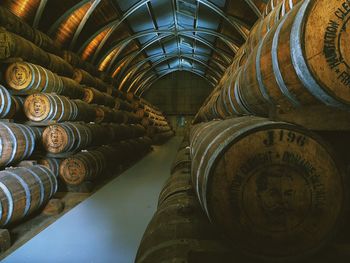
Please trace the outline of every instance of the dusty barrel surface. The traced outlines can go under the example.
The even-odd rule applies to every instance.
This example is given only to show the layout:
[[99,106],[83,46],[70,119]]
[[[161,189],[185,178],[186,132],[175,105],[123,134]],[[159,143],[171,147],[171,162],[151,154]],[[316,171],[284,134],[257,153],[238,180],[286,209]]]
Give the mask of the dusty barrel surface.
[[77,107],[75,103],[66,97],[52,94],[36,93],[29,96],[25,99],[24,106],[25,115],[32,121],[65,121],[74,120],[77,114]]
[[177,173],[173,175],[166,185],[160,197],[158,209],[148,226],[141,241],[137,254],[135,262],[139,263],[176,262],[230,262],[230,255],[229,250],[221,240],[202,211],[193,191],[191,184],[191,180],[189,171],[184,170],[181,175]]
[[191,164],[190,153],[190,148],[188,145],[183,148],[179,149],[173,162],[170,170],[171,174],[175,172],[180,169],[185,168],[189,168]]
[[50,125],[46,128],[44,130],[42,137],[42,141],[44,148],[47,152],[55,154],[80,150],[85,148],[91,144],[92,140],[92,133],[88,126],[82,124],[65,122],[67,123],[56,124]]
[[14,123],[0,122],[0,167],[4,167],[10,164],[18,162],[27,158],[32,154],[35,148],[35,143],[36,139],[35,135],[33,131],[30,127],[23,125]]
[[195,126],[191,133],[192,178],[195,189],[202,206],[211,220],[230,238],[234,245],[238,247],[248,255],[263,258],[280,260],[298,258],[316,251],[329,241],[335,233],[342,217],[345,205],[346,186],[344,181],[343,174],[328,147],[315,135],[297,126],[289,124],[269,121],[263,118],[253,117],[243,117],[222,121],[215,121]]
[[57,192],[57,180],[50,170],[43,166],[37,165],[32,167],[11,169],[0,172],[0,202],[1,206],[0,221],[0,225],[4,226],[24,218],[40,208],[44,204]]

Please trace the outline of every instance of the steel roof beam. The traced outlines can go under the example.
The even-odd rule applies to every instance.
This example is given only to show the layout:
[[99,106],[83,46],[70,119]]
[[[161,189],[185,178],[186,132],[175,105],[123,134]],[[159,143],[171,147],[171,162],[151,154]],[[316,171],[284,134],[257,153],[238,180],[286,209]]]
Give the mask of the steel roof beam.
[[63,14],[51,27],[48,31],[49,36],[50,35],[54,35],[53,34],[59,27],[63,22],[64,21],[74,12],[84,5],[90,2],[90,0],[83,0],[81,1],[72,7]]
[[258,8],[252,0],[245,0],[245,1],[247,4],[253,11],[257,16],[259,18],[263,17],[262,16],[262,14]]
[[33,28],[37,29],[39,25],[43,12],[46,6],[48,0],[40,0],[40,3],[38,9],[37,8],[33,23]]
[[[121,51],[133,40],[150,35],[158,34],[167,34],[171,35],[175,33],[174,32],[173,30],[148,30],[146,31],[140,32],[125,39],[119,42],[108,50],[104,56],[100,60],[98,64],[101,64],[104,59],[112,52],[116,49],[118,49],[118,53],[113,57],[113,63],[122,52]],[[227,36],[215,31],[206,29],[184,29],[186,30],[182,30],[178,31],[178,34],[182,35],[182,34],[189,37],[192,35],[188,34],[184,34],[187,33],[195,33],[194,32],[211,35],[216,37],[222,40],[232,51],[236,52],[238,49],[238,44],[234,40]]]
[[95,0],[90,7],[80,22],[79,25],[74,34],[71,42],[69,48],[72,50],[75,46],[78,39],[84,27],[88,20],[99,4],[100,4],[101,0]]
[[[128,67],[129,64],[141,54],[141,52],[159,40],[156,39],[151,41],[146,45],[144,46],[138,51],[136,51],[129,55],[130,59],[129,60],[124,67],[120,75],[121,76]],[[213,46],[212,45],[210,42],[206,41],[205,41],[201,38],[197,36],[196,37],[199,43],[200,42],[207,46],[209,48],[213,50],[220,56],[225,60],[228,65],[230,64],[233,58],[233,55],[231,59],[230,59],[224,55],[223,51],[220,51]],[[113,72],[117,68],[119,64],[114,67]],[[193,39],[195,36],[192,36]],[[168,36],[165,37],[169,37],[169,34]],[[118,79],[116,80],[119,80],[119,76]]]

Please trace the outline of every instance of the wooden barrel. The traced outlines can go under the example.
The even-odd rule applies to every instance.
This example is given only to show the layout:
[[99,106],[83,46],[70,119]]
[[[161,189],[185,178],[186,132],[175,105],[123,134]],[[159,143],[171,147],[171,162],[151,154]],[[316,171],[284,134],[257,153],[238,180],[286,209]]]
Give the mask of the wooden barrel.
[[24,112],[24,103],[25,97],[15,96],[10,97],[12,98],[13,106],[13,110],[9,111],[11,112],[9,116],[7,118],[18,120],[22,121],[26,119]]
[[72,78],[73,76],[74,69],[73,68],[70,64],[60,57],[56,55],[49,53],[47,53],[49,58],[49,64],[48,68],[50,69],[61,76]]
[[103,125],[92,123],[94,124],[87,124],[86,127],[90,130],[91,134],[91,140],[90,145],[93,146],[97,146],[109,144],[113,142],[114,134],[113,130],[109,127],[109,124],[105,125]]
[[212,222],[217,225],[236,247],[249,256],[285,262],[286,260],[299,259],[318,250],[330,240],[339,226],[345,206],[345,185],[342,171],[328,146],[314,134],[298,126],[256,117],[243,117],[220,121],[215,121],[197,125],[191,133],[192,180],[197,194],[203,208]]
[[16,111],[16,106],[15,102],[13,98],[10,94],[6,88],[0,85],[0,118],[5,119],[10,119],[15,115]]
[[34,44],[46,51],[55,55],[60,56],[62,55],[62,52],[60,47],[58,43],[52,40],[49,36],[42,32],[36,29],[33,29],[34,36],[33,41]]
[[32,154],[35,148],[35,142],[36,138],[32,130],[28,127],[24,125],[14,123],[0,122],[0,167],[4,167],[10,164],[18,162],[27,158]]
[[114,109],[117,110],[128,111],[130,112],[134,110],[134,109],[130,103],[119,98],[115,98],[115,105]]
[[39,94],[33,94],[27,97],[24,103],[24,107],[25,115],[32,121],[38,121],[36,122],[45,121],[65,121],[74,120],[76,116],[77,112],[76,104],[67,98],[62,96],[51,94],[37,93]]
[[[94,76],[91,75],[91,74],[84,70],[79,68],[75,68],[74,70],[73,77],[74,80],[79,83],[87,86],[96,87],[97,85],[97,83]],[[99,89],[98,87],[97,89]]]
[[24,22],[18,17],[5,7],[0,7],[0,26],[5,28],[7,30],[14,33],[19,35],[24,38],[30,41],[33,41],[34,37],[34,29],[26,23]]
[[42,141],[44,149],[48,152],[54,154],[73,152],[84,149],[91,145],[92,137],[91,131],[87,125],[76,123],[71,123],[67,122],[65,123],[50,125],[45,128],[42,137]]
[[121,111],[118,111],[107,107],[101,106],[97,106],[96,108],[95,106],[96,113],[96,117],[95,122],[100,123],[109,123],[107,122],[116,123],[122,123],[126,124],[128,120],[128,117],[125,112]]
[[249,37],[247,40],[247,45],[246,43],[247,52],[250,53],[259,43],[262,38],[268,33],[270,29],[280,21],[281,17],[281,12],[282,4],[281,2],[277,4],[277,6],[265,17],[261,18],[255,23],[250,32]]
[[83,99],[85,95],[85,91],[84,87],[75,81],[69,78],[63,77],[59,78],[62,80],[63,86],[62,92],[60,94],[64,96],[66,96],[72,99]]
[[74,103],[76,109],[76,113],[74,116],[73,121],[77,121],[92,122],[96,121],[97,117],[96,112],[96,106],[91,105],[81,100],[75,100],[71,101]]
[[134,125],[116,124],[109,124],[108,127],[112,130],[113,136],[113,142],[118,142],[124,140],[132,139],[144,136],[145,134],[145,130],[142,126],[138,125]]
[[30,63],[24,62],[17,62],[9,65],[6,70],[5,75],[5,79],[8,86],[17,92],[21,94],[31,94],[41,92],[49,93],[53,92],[61,95],[63,88],[63,83],[60,77],[56,74],[49,70],[45,69],[41,66]]
[[190,151],[190,147],[188,145],[187,147],[180,149],[179,150],[176,155],[175,159],[172,164],[170,171],[171,175],[172,174],[176,172],[181,169],[186,168],[190,169],[191,165]]
[[[214,228],[202,212],[197,200],[192,191],[181,188],[179,193],[172,194],[161,203],[146,230],[139,246],[135,262],[140,263],[181,262],[231,262],[232,256],[229,249],[216,233]],[[189,175],[187,172],[187,184]],[[186,185],[189,189],[189,184]]]
[[0,60],[11,58],[16,58],[20,57],[26,61],[46,67],[49,66],[49,57],[47,53],[35,45],[31,42],[25,39],[18,35],[9,32],[2,29],[0,29],[0,45],[1,49],[0,56]]
[[91,104],[95,104],[102,105],[113,108],[115,107],[115,100],[112,96],[102,92],[98,91],[97,89],[91,88],[90,89],[89,87],[84,89],[84,95],[83,100],[88,103]]
[[60,176],[66,184],[71,185],[78,185],[84,182],[89,181],[94,181],[101,177],[105,171],[107,165],[105,157],[100,151],[90,150],[92,151],[87,151],[78,153],[62,161],[60,168]]
[[0,201],[2,209],[2,213],[0,215],[0,226],[4,226],[17,221],[26,217],[41,207],[57,192],[57,180],[50,170],[43,166],[35,165],[35,166],[10,169],[0,172]]
[[[341,29],[346,25],[343,21],[349,14],[341,18],[337,17],[339,4],[335,2],[323,1],[304,1],[293,8],[283,19],[278,26],[273,28],[254,51],[245,66],[242,83],[245,92],[249,93],[249,107],[260,108],[259,113],[267,111],[268,105],[272,105],[287,108],[323,104],[348,110],[350,109],[350,95],[348,91],[350,83],[350,69],[345,65],[350,64],[350,56],[348,56],[346,41],[349,37]],[[326,9],[331,11],[325,14],[325,19],[320,20],[318,14]],[[342,62],[337,61],[342,56]]]
[[44,166],[50,170],[55,176],[57,179],[59,176],[59,170],[60,164],[62,161],[62,159],[53,158],[43,157],[39,159],[38,158],[37,163],[40,165]]
[[192,184],[189,167],[183,167],[172,173],[171,174],[171,175],[164,184],[158,198],[158,207],[159,207],[170,197],[175,194],[177,194],[183,192],[194,195]]

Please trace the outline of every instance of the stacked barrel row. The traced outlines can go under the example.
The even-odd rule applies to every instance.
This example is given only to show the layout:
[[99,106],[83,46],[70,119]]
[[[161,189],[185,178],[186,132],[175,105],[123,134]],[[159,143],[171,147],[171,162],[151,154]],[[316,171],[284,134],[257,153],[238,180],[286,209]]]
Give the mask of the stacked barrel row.
[[[0,6],[0,71],[2,76],[0,86],[0,171],[0,226],[7,225],[26,217],[43,206],[56,192],[58,187],[60,191],[66,190],[65,186],[80,186],[87,183],[94,186],[109,173],[115,175],[121,165],[125,166],[136,160],[149,151],[152,142],[146,135],[146,130],[141,124],[142,118],[137,115],[138,106],[126,99],[127,95],[116,88],[112,79],[104,73],[72,52],[63,50],[45,34],[31,27],[6,9]],[[11,168],[17,166],[22,168]]]
[[283,1],[271,1],[273,8],[271,12],[258,21],[252,29],[246,44],[242,46],[236,55],[232,64],[211,95],[206,101],[197,116],[197,122],[233,116],[248,115],[267,116],[277,109],[286,112],[297,108],[311,106],[329,106],[346,110],[350,110],[350,95],[349,90],[350,78],[349,33],[347,29],[350,13],[345,11],[342,1],[315,0],[293,1],[287,0]]
[[315,134],[299,126],[282,122],[276,122],[260,117],[245,116],[223,120],[216,120],[195,125],[191,130],[190,141],[190,151],[192,162],[191,170],[192,184],[203,210],[217,230],[228,239],[231,247],[245,253],[248,257],[262,259],[268,262],[289,262],[294,260],[298,262],[319,251],[332,240],[344,220],[348,191],[343,166],[328,144]]
[[137,108],[136,115],[142,119],[141,124],[145,127],[147,134],[152,140],[154,144],[159,145],[164,143],[170,138],[175,135],[169,122],[160,109],[154,106],[144,99],[138,98],[133,93],[128,93],[126,98],[130,101],[133,101],[133,103]]
[[158,207],[156,212],[149,224],[140,243],[135,262],[140,263],[177,262],[230,262],[231,254],[230,248],[221,239],[202,211],[199,203],[195,195],[192,185],[190,171],[191,164],[189,148],[189,142],[185,140],[181,146],[177,156],[172,166],[171,176],[166,182],[159,196]]

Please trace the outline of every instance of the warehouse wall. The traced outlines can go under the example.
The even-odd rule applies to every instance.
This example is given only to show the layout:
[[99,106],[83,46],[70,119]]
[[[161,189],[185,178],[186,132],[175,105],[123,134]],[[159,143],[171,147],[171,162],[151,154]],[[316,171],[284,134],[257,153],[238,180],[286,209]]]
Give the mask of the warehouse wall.
[[158,107],[165,112],[178,135],[183,135],[185,128],[191,121],[193,117],[208,96],[212,89],[211,85],[202,78],[189,72],[179,71],[168,75],[158,81],[144,94],[144,98]]

